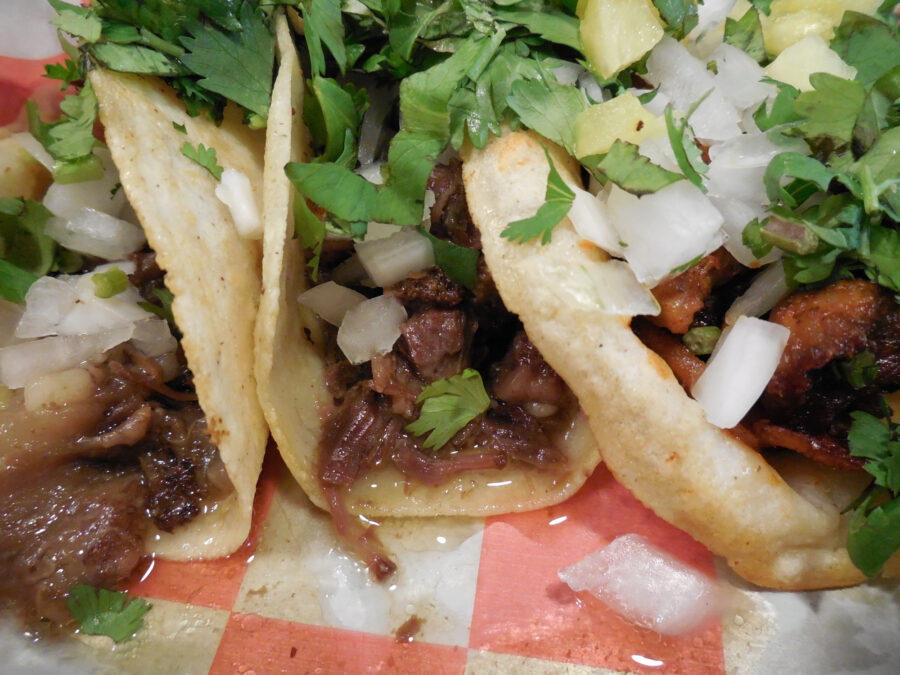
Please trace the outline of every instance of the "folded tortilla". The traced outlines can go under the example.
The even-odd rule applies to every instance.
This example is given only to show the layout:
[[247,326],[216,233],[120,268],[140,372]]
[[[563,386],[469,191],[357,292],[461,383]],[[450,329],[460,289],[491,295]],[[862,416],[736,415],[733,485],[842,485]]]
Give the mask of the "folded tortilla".
[[[89,76],[99,102],[107,143],[119,172],[121,184],[145,231],[159,266],[166,271],[166,285],[175,297],[171,310],[183,335],[181,342],[208,428],[235,490],[228,497],[171,534],[153,531],[147,538],[148,551],[172,559],[212,558],[233,553],[249,534],[254,494],[267,439],[266,424],[257,399],[253,363],[253,333],[260,291],[260,243],[240,238],[228,208],[213,195],[218,181],[205,169],[181,153],[184,142],[216,149],[218,164],[240,171],[248,177],[257,197],[261,194],[263,137],[241,123],[239,110],[227,108],[225,119],[220,126],[203,117],[189,117],[174,91],[158,79],[96,70]],[[183,125],[187,133],[179,132],[173,124]]]
[[[517,244],[500,236],[510,222],[533,215],[543,201],[549,166],[541,144],[549,145],[532,133],[514,132],[492,139],[483,150],[465,149],[463,175],[471,214],[481,233],[484,253],[506,307],[518,314],[534,344],[575,393],[587,415],[605,461],[616,478],[662,518],[683,529],[726,559],[731,567],[744,578],[764,586],[783,589],[812,589],[857,584],[866,578],[852,563],[845,548],[849,515],[840,513],[861,491],[867,481],[864,475],[830,469],[789,454],[770,463],[759,453],[708,423],[700,405],[686,394],[666,363],[631,333],[629,318],[584,308],[579,302],[559,302],[566,292],[551,271],[530,264],[540,243]],[[551,243],[538,252],[549,260],[563,256],[570,266],[611,264],[603,257],[571,244],[577,238],[567,218],[554,231]],[[895,555],[885,567],[884,575],[900,575],[900,555]],[[557,168],[569,159],[556,147],[551,152]],[[568,183],[582,187],[574,174],[561,172]]]
[[[256,333],[256,365],[260,400],[273,436],[289,469],[313,502],[326,509],[317,469],[318,445],[323,417],[333,402],[325,387],[322,331],[316,316],[298,304],[297,298],[307,287],[305,258],[299,239],[295,239],[292,215],[294,189],[283,171],[286,162],[306,159],[309,144],[298,111],[302,109],[302,75],[285,21],[276,23],[277,47],[280,63],[269,115],[265,166],[263,288]],[[389,463],[366,474],[366,481],[356,481],[344,499],[349,512],[378,516],[481,515],[533,509],[562,501],[582,485],[601,459],[583,415],[576,416],[564,437],[556,440],[569,459],[566,473],[542,471],[531,467],[510,464],[505,469],[462,473],[435,487],[413,483]]]

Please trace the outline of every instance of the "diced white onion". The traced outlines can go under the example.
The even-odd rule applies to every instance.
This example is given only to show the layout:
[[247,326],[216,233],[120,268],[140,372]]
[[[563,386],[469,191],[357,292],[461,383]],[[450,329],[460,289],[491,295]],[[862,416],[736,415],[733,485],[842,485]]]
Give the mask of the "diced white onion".
[[774,246],[772,251],[761,259],[757,259],[749,247],[743,243],[743,229],[755,218],[765,218],[766,210],[761,206],[748,204],[737,199],[717,197],[710,194],[709,199],[724,217],[723,230],[726,234],[725,248],[740,263],[749,267],[757,267],[781,258],[781,251]]
[[227,167],[222,173],[220,181],[216,187],[214,193],[217,198],[229,208],[239,236],[246,239],[261,239],[263,234],[262,222],[249,178],[241,172]]
[[152,316],[134,323],[134,332],[131,338],[131,342],[137,349],[150,358],[156,358],[165,354],[174,353],[177,348],[178,344],[171,332],[169,324],[166,320],[159,317]]
[[299,295],[298,302],[307,307],[324,320],[333,325],[340,326],[347,312],[366,300],[365,296],[358,292],[340,285],[333,281],[329,281],[311,288]]
[[647,61],[648,70],[646,78],[672,100],[676,111],[686,113],[698,100],[704,99],[691,116],[689,122],[698,138],[710,141],[720,141],[740,135],[741,131],[739,126],[740,116],[736,108],[716,89],[712,74],[707,69],[705,63],[691,55],[685,47],[671,37],[664,37],[651,51]]
[[582,92],[591,102],[598,103],[608,100],[609,96],[607,92],[603,89],[597,81],[595,76],[587,70],[583,70],[578,76],[577,85]]
[[55,334],[59,324],[74,308],[78,298],[72,284],[67,283],[63,278],[45,276],[35,281],[27,292],[25,300],[25,310],[15,330],[16,336],[21,339],[27,339],[41,337]]
[[388,353],[401,334],[401,326],[407,318],[407,314],[403,306],[396,297],[383,295],[362,302],[346,313],[338,331],[337,340],[338,346],[351,363],[358,364],[368,361],[376,356]]
[[356,171],[356,173],[375,185],[383,185],[384,179],[381,170],[383,165],[380,161],[376,163],[373,163],[361,165]]
[[762,393],[775,371],[790,335],[789,329],[778,324],[742,315],[730,330],[722,336],[704,371],[693,386],[691,392],[693,397],[704,408],[708,422],[724,429],[733,428],[740,422]]
[[426,189],[423,200],[423,210],[422,225],[426,230],[430,231],[431,225],[431,210],[436,202],[436,194],[430,189]]
[[123,190],[119,185],[119,175],[107,148],[96,148],[93,152],[100,160],[104,168],[104,174],[100,179],[67,184],[52,183],[44,197],[43,203],[54,215],[66,220],[74,218],[86,207],[115,217],[120,216],[127,200]]
[[133,324],[128,324],[105,331],[87,335],[55,336],[25,342],[0,349],[0,383],[12,389],[21,388],[43,375],[71,368],[91,359],[130,339],[134,329]]
[[607,202],[608,211],[616,230],[625,244],[624,255],[640,282],[654,285],[695,258],[715,250],[725,240],[721,228],[723,219],[720,213],[697,187],[684,179],[671,184],[654,193],[637,198],[614,186]]
[[654,136],[643,139],[639,145],[639,153],[647,158],[653,163],[663,168],[676,173],[681,173],[670,141],[668,136]]
[[607,252],[618,257],[623,257],[623,248],[619,241],[619,237],[607,213],[605,204],[599,199],[588,192],[576,187],[572,187],[575,194],[568,215],[576,232],[584,239],[588,240]]
[[30,132],[19,132],[12,134],[12,137],[19,146],[45,167],[48,171],[52,171],[56,163],[51,156],[35,137]]
[[770,265],[755,277],[747,291],[737,298],[725,314],[725,325],[733,325],[742,315],[758,317],[770,311],[780,300],[788,295],[789,290],[786,280],[783,265],[779,262]]
[[606,546],[570,566],[557,571],[559,578],[574,590],[589,592],[629,621],[664,635],[681,635],[702,628],[706,622],[720,612],[724,604],[720,589],[714,581],[653,545],[639,534],[627,534],[618,537]]
[[713,79],[717,88],[729,102],[741,111],[751,107],[755,108],[769,96],[777,94],[777,88],[773,85],[761,81],[765,74],[761,66],[745,52],[727,43],[721,43],[707,61],[715,61],[717,72]]
[[691,33],[691,37],[701,34],[723,22],[735,4],[737,0],[706,0],[697,4],[697,13],[698,23]]
[[397,225],[375,221],[368,221],[364,241],[368,242],[387,238],[402,231],[402,227]]
[[781,152],[790,151],[807,152],[804,143],[787,147],[774,144],[764,133],[743,135],[722,143],[711,146],[709,150],[710,163],[705,181],[710,195],[741,200],[748,203],[762,205],[769,203],[763,182],[765,171],[772,158]]
[[366,242],[357,242],[356,249],[361,263],[370,277],[378,286],[387,287],[407,277],[409,273],[429,268],[435,264],[433,249],[430,241],[424,236],[413,230],[404,230],[387,238]]
[[17,325],[21,318],[24,311],[24,306],[0,298],[0,348],[13,344],[16,340],[15,334]]
[[565,62],[560,65],[553,68],[552,71],[557,80],[561,84],[571,86],[577,83],[580,75],[586,70],[582,66],[577,63],[571,62]]
[[44,230],[48,235],[65,247],[78,252],[110,260],[122,258],[142,247],[146,241],[146,236],[141,228],[129,222],[89,208],[82,208],[68,220],[56,217],[49,218]]
[[[391,87],[368,87],[367,91],[369,95],[369,106],[365,112],[361,123],[358,150],[359,163],[364,166],[372,164],[381,147],[386,131],[385,119],[391,108],[392,103],[396,96],[396,90]],[[381,180],[375,181],[367,177],[370,181],[381,183]]]

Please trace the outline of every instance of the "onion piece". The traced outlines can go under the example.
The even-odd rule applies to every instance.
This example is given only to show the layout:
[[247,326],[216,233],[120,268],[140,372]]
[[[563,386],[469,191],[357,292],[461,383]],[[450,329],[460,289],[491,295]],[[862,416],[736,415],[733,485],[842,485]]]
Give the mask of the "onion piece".
[[139,249],[146,243],[146,236],[141,228],[131,223],[90,208],[81,208],[70,220],[55,217],[48,219],[45,228],[46,234],[65,247],[78,252],[110,260],[122,258]]
[[52,172],[56,163],[52,157],[35,137],[30,132],[20,132],[12,134],[12,139],[26,152],[45,167],[48,171]]
[[653,285],[670,275],[695,258],[715,250],[726,239],[720,228],[724,218],[702,192],[685,179],[671,184],[654,193],[638,198],[616,187],[612,189],[607,204],[612,221],[625,245],[624,255],[640,282]]
[[624,252],[617,233],[608,215],[605,204],[599,199],[588,192],[576,187],[571,187],[575,194],[568,216],[576,232],[583,238],[591,242],[612,255],[622,257]]
[[89,360],[130,339],[134,329],[133,324],[127,324],[105,331],[88,335],[58,336],[29,341],[0,349],[0,383],[12,389],[20,388],[46,374],[71,368]]
[[172,334],[168,321],[159,317],[151,316],[151,317],[135,322],[131,343],[140,351],[149,358],[157,358],[165,354],[174,353],[178,346],[177,340]]
[[718,91],[741,112],[751,107],[756,108],[766,97],[777,95],[777,89],[774,85],[761,81],[765,74],[761,66],[745,52],[727,43],[721,43],[709,57],[708,62],[716,62],[717,72],[713,79]]
[[322,319],[335,326],[340,326],[347,312],[366,300],[365,296],[358,292],[340,285],[333,281],[329,281],[311,288],[299,295],[298,302],[313,311]]
[[790,335],[790,330],[784,326],[748,316],[741,316],[729,331],[723,334],[704,371],[692,387],[691,394],[705,410],[707,419],[710,423],[724,429],[733,428],[740,422],[762,393],[775,371]]
[[606,546],[568,567],[560,569],[557,573],[560,579],[576,591],[588,591],[629,621],[664,635],[681,635],[699,629],[724,607],[724,599],[717,583],[653,545],[643,536],[636,534],[626,534],[616,538]]
[[787,284],[783,265],[779,262],[769,266],[755,277],[747,291],[737,298],[727,311],[724,320],[726,325],[733,325],[742,315],[758,317],[770,311],[780,300],[788,295],[789,289]]
[[370,277],[378,286],[387,287],[407,277],[409,273],[422,270],[434,266],[435,262],[433,249],[430,241],[425,237],[414,230],[403,230],[387,238],[364,242],[356,242],[356,249],[361,263]]
[[367,229],[363,240],[366,242],[389,238],[389,237],[402,231],[402,227],[397,225],[375,221],[369,221],[367,224]]
[[87,208],[117,217],[121,215],[127,200],[124,191],[119,185],[119,175],[107,148],[96,148],[93,152],[100,160],[104,168],[104,175],[96,180],[65,184],[52,183],[44,196],[43,203],[54,215],[66,220],[77,217],[83,208]]
[[726,235],[724,246],[729,253],[744,266],[755,268],[772,262],[781,258],[782,254],[779,248],[775,247],[761,259],[757,259],[751,249],[743,243],[743,232],[747,225],[755,218],[763,219],[766,215],[765,209],[761,206],[754,206],[738,200],[710,195],[709,199],[722,215],[724,219],[722,228]]
[[406,310],[396,297],[383,295],[362,302],[345,314],[337,334],[337,345],[352,364],[359,364],[370,360],[374,357],[388,353],[401,334],[401,327],[407,318]]
[[263,234],[262,222],[249,178],[241,172],[227,167],[222,173],[220,181],[216,187],[214,193],[216,197],[229,208],[234,223],[240,237],[247,239],[261,239]]

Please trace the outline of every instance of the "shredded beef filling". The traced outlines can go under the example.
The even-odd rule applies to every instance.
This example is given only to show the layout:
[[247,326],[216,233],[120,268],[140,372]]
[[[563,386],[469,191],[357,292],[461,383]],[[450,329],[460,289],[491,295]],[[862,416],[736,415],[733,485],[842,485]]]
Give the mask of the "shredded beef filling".
[[25,411],[21,396],[0,413],[0,553],[0,596],[16,600],[29,620],[44,617],[62,623],[69,617],[63,601],[72,586],[82,583],[109,588],[118,587],[131,575],[144,553],[144,536],[151,524],[167,532],[197,516],[207,502],[233,490],[215,446],[208,436],[200,405],[163,384],[160,366],[127,345],[114,351],[105,364],[89,369],[97,388],[89,399],[34,412]]
[[[373,534],[346,513],[340,493],[372,469],[390,463],[416,484],[439,485],[459,473],[502,468],[515,462],[548,470],[565,467],[566,455],[551,441],[551,432],[576,402],[569,389],[530,342],[516,316],[505,310],[482,257],[478,263],[478,280],[472,291],[456,283],[437,267],[419,272],[383,291],[402,302],[409,315],[391,352],[373,359],[368,367],[350,366],[336,353],[326,368],[326,384],[335,401],[335,408],[325,419],[319,447],[319,475],[338,530],[368,562],[377,579],[393,571]],[[428,384],[460,373],[470,367],[481,372],[492,403],[488,411],[472,420],[442,448],[426,449],[421,438],[406,432],[407,425],[418,418],[422,405],[415,401]],[[432,233],[461,246],[480,250],[480,235],[469,217],[459,162],[434,168],[428,186],[436,195],[431,212]],[[335,255],[321,275],[327,279],[343,260]]]
[[[900,389],[900,309],[890,293],[873,282],[857,279],[834,282],[820,289],[794,293],[780,302],[772,311],[768,319],[791,329],[791,336],[777,368],[761,399],[741,425],[738,435],[754,447],[785,447],[831,467],[859,469],[865,461],[850,455],[847,449],[847,436],[851,422],[850,413],[859,410],[879,414],[882,394]],[[669,364],[680,383],[688,392],[706,365],[686,348],[676,334],[683,333],[692,326],[721,324],[723,312],[748,282],[747,276],[721,248],[681,275],[662,283],[653,291],[662,306],[661,316],[635,320],[633,327],[639,338]],[[872,352],[877,370],[873,380],[855,388],[841,371],[842,364],[863,352]]]

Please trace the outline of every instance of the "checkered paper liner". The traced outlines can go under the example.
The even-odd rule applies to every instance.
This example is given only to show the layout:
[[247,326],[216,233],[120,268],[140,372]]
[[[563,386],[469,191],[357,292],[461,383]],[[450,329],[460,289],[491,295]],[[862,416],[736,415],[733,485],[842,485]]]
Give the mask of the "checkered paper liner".
[[[154,560],[132,583],[128,591],[154,604],[135,640],[115,645],[106,637],[78,636],[64,644],[25,643],[19,635],[0,634],[0,660],[6,672],[46,672],[275,673],[511,673],[664,672],[669,673],[900,672],[900,658],[893,649],[900,630],[900,589],[894,584],[814,594],[766,593],[745,589],[735,591],[732,611],[701,632],[683,637],[665,637],[627,623],[597,600],[571,591],[555,573],[625,533],[638,533],[699,571],[742,586],[704,547],[645,508],[600,466],[580,492],[566,503],[540,511],[481,519],[386,520],[378,532],[398,564],[398,573],[385,584],[371,583],[364,567],[347,554],[330,527],[328,516],[311,505],[271,447],[258,485],[251,536],[238,552],[222,560],[182,563]],[[0,58],[0,126],[14,120],[28,94],[53,99],[56,85],[41,79],[44,63]],[[396,632],[414,615],[422,623],[411,642],[398,642]]]

